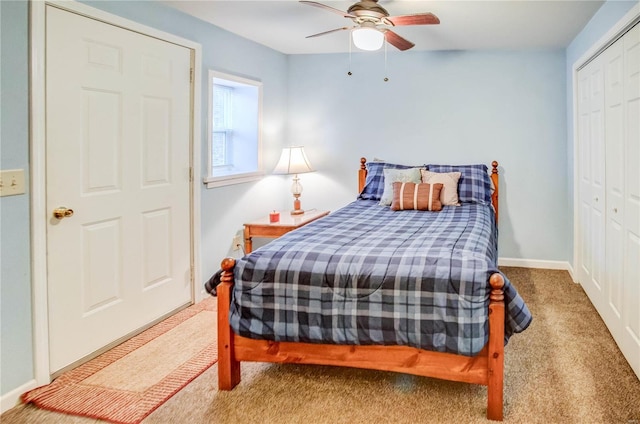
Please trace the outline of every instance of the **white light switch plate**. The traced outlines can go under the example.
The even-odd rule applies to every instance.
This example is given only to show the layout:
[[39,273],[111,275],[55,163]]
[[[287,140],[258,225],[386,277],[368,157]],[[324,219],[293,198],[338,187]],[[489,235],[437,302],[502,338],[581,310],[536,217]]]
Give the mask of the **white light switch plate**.
[[25,194],[25,188],[24,169],[15,169],[13,170],[4,170],[0,171],[0,196],[8,196],[21,194]]

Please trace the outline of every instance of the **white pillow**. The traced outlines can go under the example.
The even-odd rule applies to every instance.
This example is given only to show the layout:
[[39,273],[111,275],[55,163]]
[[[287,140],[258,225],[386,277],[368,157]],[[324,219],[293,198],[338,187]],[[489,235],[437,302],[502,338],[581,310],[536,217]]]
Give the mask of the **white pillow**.
[[458,187],[458,182],[461,176],[461,172],[437,173],[422,169],[421,172],[422,178],[422,182],[432,184],[440,183],[443,184],[443,188],[440,194],[440,200],[443,205],[450,205],[459,206]]
[[393,182],[411,182],[416,184],[421,182],[421,168],[396,169],[388,168],[383,169],[384,179],[384,189],[379,204],[381,205],[390,206],[393,199]]

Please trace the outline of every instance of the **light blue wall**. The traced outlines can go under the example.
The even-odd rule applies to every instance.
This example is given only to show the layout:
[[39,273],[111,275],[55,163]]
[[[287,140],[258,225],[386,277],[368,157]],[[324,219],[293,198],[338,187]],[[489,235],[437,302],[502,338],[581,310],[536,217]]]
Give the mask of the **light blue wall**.
[[566,74],[567,82],[566,91],[568,132],[567,137],[567,155],[568,195],[569,205],[567,209],[568,221],[570,223],[569,240],[570,260],[573,261],[573,243],[574,239],[573,224],[574,192],[573,188],[574,162],[574,155],[573,100],[573,67],[576,62],[618,22],[635,5],[639,5],[638,1],[631,1],[609,0],[600,8],[585,27],[573,40],[566,50]]
[[[29,196],[25,194],[0,198],[0,392],[3,394],[24,384],[33,378],[33,362],[30,254]],[[24,169],[27,185],[29,172],[28,125],[28,32],[27,28],[28,2],[0,1],[0,60],[1,66],[0,89],[0,169]]]
[[490,163],[493,159],[501,163],[500,257],[568,261],[566,146],[565,56],[562,50],[548,51],[465,51],[388,53],[389,82],[384,82],[384,54],[353,54],[352,76],[347,76],[349,55],[303,55],[290,57],[289,139],[303,141],[318,173],[305,175],[305,202],[335,208],[354,198],[356,184],[355,173],[361,156],[411,164],[436,163]]

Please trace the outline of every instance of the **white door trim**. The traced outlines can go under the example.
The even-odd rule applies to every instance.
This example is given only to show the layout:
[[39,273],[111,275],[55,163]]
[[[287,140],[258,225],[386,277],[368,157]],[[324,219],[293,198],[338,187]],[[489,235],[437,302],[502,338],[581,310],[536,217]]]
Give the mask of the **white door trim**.
[[200,201],[201,126],[201,86],[202,52],[200,44],[73,1],[55,0],[35,0],[30,2],[30,55],[31,60],[30,79],[30,139],[31,229],[32,289],[32,303],[35,382],[37,386],[50,383],[49,344],[47,295],[46,222],[48,215],[46,208],[45,158],[45,6],[49,4],[68,11],[182,46],[192,50],[192,62],[194,73],[192,88],[191,158],[193,173],[191,184],[191,226],[193,279],[192,284],[192,299],[197,302],[202,299],[202,291],[195,287],[200,281],[200,224],[201,220]]
[[572,64],[572,92],[573,114],[572,120],[573,134],[573,216],[573,250],[572,267],[576,272],[574,275],[574,281],[580,283],[577,272],[578,268],[578,246],[579,234],[578,219],[579,207],[578,142],[578,92],[577,88],[578,82],[577,78],[578,69],[592,59],[600,50],[619,36],[622,31],[634,21],[640,18],[640,3],[633,7],[611,28],[596,42],[578,59]]

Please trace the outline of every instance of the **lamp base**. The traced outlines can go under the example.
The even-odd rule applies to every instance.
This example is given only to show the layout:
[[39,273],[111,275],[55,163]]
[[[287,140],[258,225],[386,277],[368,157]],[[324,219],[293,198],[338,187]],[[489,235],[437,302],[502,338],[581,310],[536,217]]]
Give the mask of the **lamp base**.
[[293,204],[294,208],[291,212],[291,215],[299,215],[304,214],[304,210],[301,209],[301,203],[299,199],[300,194],[297,194],[297,197],[294,193],[295,198]]

